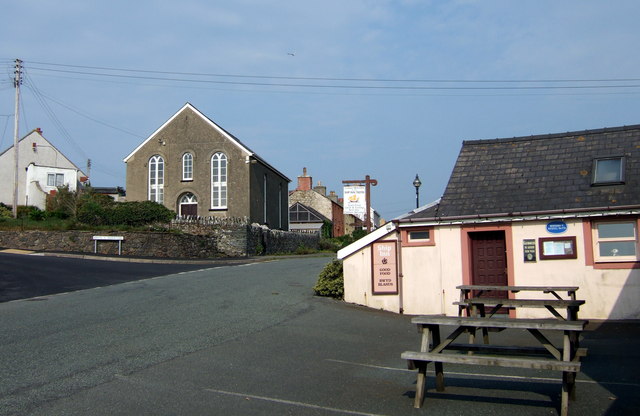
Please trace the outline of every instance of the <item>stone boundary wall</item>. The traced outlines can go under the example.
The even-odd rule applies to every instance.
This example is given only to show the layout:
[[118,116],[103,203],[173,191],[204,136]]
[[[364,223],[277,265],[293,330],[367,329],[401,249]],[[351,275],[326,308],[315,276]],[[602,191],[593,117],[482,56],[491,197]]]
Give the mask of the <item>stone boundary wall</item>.
[[[89,254],[94,253],[94,235],[102,235],[123,236],[122,249],[122,256],[160,258],[190,258],[241,257],[268,254],[283,254],[295,252],[299,247],[318,249],[319,239],[318,235],[307,235],[270,229],[257,225],[249,225],[238,223],[223,225],[189,224],[172,224],[173,232],[115,232],[93,231],[0,231],[0,247],[39,251],[68,252]],[[97,254],[118,255],[118,241],[97,241]]]

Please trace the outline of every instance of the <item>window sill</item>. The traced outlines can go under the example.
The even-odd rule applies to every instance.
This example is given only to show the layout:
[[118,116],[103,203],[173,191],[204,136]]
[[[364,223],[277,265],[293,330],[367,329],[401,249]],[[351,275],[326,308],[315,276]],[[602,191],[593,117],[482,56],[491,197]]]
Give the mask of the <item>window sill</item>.
[[193,182],[193,179],[182,179],[181,182]]
[[226,207],[221,207],[219,208],[210,208],[209,211],[225,211],[229,209]]
[[625,262],[596,262],[592,265],[594,269],[640,269],[640,262],[636,261],[627,261]]

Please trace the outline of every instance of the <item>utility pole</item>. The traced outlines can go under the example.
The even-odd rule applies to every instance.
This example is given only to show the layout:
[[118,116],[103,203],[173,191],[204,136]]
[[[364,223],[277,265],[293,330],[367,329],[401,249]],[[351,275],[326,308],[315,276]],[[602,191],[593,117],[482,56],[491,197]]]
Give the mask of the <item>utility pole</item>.
[[15,63],[14,79],[15,95],[14,126],[14,184],[13,207],[13,217],[17,218],[19,179],[19,152],[18,148],[19,134],[19,110],[20,88],[22,81],[21,77],[22,73],[22,61],[16,58]]
[[370,207],[371,207],[370,200],[370,186],[377,186],[377,180],[371,179],[369,175],[366,175],[364,180],[343,180],[342,183],[345,184],[365,184],[365,197],[366,205],[365,220],[368,234],[371,230]]

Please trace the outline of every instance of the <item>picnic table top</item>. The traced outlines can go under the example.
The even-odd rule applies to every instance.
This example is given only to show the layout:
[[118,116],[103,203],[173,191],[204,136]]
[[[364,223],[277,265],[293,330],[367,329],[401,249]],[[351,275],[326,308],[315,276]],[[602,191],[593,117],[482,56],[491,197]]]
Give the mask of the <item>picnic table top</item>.
[[582,300],[574,300],[552,299],[521,299],[499,298],[490,298],[476,297],[478,298],[465,299],[453,303],[457,305],[471,305],[475,304],[490,305],[499,305],[515,307],[575,307],[583,305],[586,301]]
[[589,322],[586,320],[563,321],[551,318],[547,319],[511,318],[497,318],[432,315],[415,316],[411,322],[418,325],[439,325],[462,326],[468,326],[480,328],[505,328],[526,329],[557,330],[582,331]]
[[521,291],[540,291],[544,292],[561,291],[575,292],[580,288],[576,286],[508,286],[486,285],[460,285],[455,288],[462,290],[468,291],[469,290],[489,290],[510,291],[514,292]]

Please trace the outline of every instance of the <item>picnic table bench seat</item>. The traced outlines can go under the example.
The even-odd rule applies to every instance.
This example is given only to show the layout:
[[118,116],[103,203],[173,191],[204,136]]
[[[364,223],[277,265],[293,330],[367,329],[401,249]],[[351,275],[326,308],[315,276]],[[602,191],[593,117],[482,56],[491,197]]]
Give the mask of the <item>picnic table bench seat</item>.
[[[536,319],[524,319],[465,316],[426,315],[414,317],[411,322],[416,324],[422,336],[420,351],[405,351],[400,357],[406,360],[410,369],[418,369],[414,407],[421,408],[424,397],[427,364],[433,362],[435,366],[435,381],[437,391],[444,391],[444,378],[443,363],[469,365],[477,365],[562,371],[561,415],[566,416],[568,411],[568,400],[575,398],[575,376],[580,370],[580,358],[586,355],[586,349],[580,348],[578,341],[580,332],[584,330],[589,321],[583,320]],[[538,340],[542,347],[499,345],[452,344],[462,333],[469,332],[471,341],[477,329],[487,330],[519,329],[528,331]],[[556,347],[541,331],[559,332],[563,334],[561,347]],[[451,326],[455,328],[446,338],[441,339],[440,326]],[[535,356],[545,353],[545,357]]]

